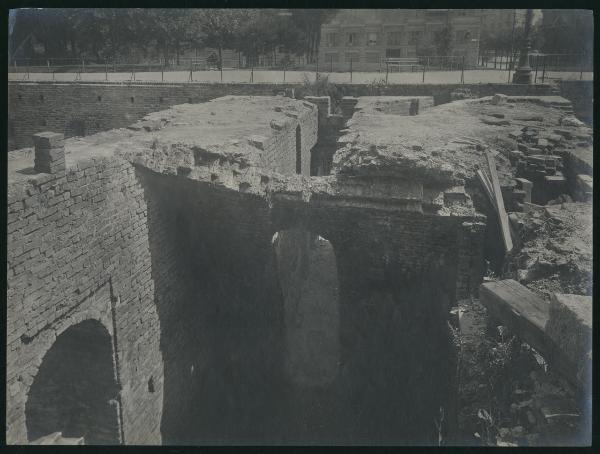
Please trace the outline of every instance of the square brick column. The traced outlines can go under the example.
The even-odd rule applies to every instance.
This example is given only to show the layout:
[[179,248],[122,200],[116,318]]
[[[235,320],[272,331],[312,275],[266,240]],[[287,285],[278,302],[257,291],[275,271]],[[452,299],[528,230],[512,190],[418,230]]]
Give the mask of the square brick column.
[[32,135],[35,147],[35,151],[34,168],[37,173],[48,173],[53,174],[65,171],[66,167],[65,163],[64,142],[64,135],[59,133],[47,132],[44,132]]

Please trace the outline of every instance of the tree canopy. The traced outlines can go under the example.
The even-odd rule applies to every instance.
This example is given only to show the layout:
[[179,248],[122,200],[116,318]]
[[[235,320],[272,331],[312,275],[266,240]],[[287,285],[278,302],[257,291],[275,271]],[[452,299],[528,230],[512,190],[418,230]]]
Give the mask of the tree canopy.
[[273,9],[142,9],[88,8],[62,9],[33,8],[13,10],[10,17],[9,58],[83,58],[101,60],[111,60],[118,59],[132,61],[148,58],[179,58],[180,53],[189,48],[210,47],[218,50],[220,55],[222,49],[235,49],[252,58],[279,49],[290,54],[307,55],[310,62],[315,57],[320,40],[320,31],[322,23],[330,18],[337,10],[291,10],[287,13]]

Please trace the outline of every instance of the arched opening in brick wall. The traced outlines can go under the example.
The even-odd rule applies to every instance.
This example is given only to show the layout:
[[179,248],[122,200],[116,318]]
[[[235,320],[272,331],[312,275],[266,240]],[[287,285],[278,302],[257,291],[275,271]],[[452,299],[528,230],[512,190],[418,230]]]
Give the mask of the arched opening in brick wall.
[[301,132],[301,128],[299,124],[296,128],[296,173],[301,175],[302,171],[302,153]]
[[339,288],[336,258],[333,247],[328,240],[312,232],[301,229],[290,229],[277,232],[273,237],[279,283],[283,294],[285,335],[285,371],[290,381],[299,386],[326,386],[335,380],[338,370],[340,351],[339,328],[340,319],[339,310]]
[[65,129],[65,137],[82,137],[86,135],[86,125],[84,120],[71,120],[67,125]]
[[66,438],[84,438],[84,444],[120,444],[120,425],[118,396],[119,388],[116,381],[111,336],[104,326],[98,320],[86,320],[69,328],[57,337],[55,342],[45,355],[29,392],[25,410],[28,440],[32,442],[44,436],[59,432]]

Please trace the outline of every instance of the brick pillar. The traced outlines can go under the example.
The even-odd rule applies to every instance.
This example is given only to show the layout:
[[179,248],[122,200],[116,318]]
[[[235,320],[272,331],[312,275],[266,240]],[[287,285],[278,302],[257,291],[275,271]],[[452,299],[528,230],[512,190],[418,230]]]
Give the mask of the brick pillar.
[[48,173],[52,174],[66,171],[65,170],[64,135],[59,133],[46,132],[34,134],[33,137],[35,148],[35,153],[34,168],[37,173]]

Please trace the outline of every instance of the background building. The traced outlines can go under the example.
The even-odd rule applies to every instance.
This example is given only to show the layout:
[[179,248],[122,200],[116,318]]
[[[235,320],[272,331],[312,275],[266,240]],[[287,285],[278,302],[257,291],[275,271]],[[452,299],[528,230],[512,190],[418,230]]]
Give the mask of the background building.
[[558,54],[589,54],[591,58],[593,51],[593,15],[591,10],[559,9],[542,9],[541,34],[543,39],[542,48],[544,52]]
[[439,55],[465,56],[467,66],[474,66],[477,62],[481,21],[481,10],[462,10],[436,9],[422,10],[394,9],[392,10],[340,10],[333,19],[321,27],[321,41],[319,51],[320,64],[323,70],[348,70],[351,62],[353,70],[371,70],[385,69],[385,58],[404,58]]

